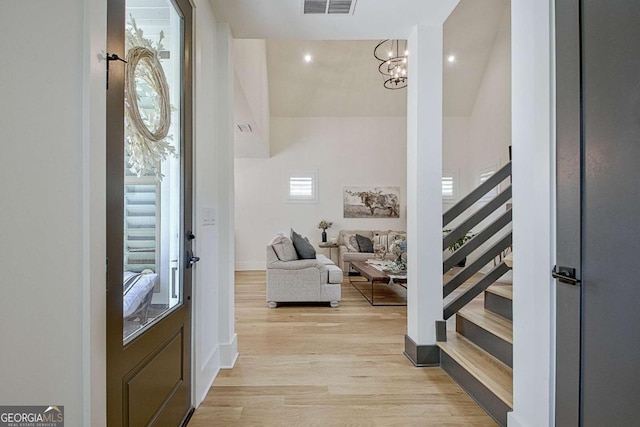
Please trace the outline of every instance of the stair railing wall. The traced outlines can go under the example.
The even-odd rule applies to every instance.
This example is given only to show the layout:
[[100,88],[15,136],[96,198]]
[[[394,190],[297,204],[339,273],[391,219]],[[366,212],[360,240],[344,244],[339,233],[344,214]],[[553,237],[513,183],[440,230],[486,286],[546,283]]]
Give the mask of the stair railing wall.
[[[512,231],[504,232],[502,237],[498,237],[502,231],[512,223],[512,210],[508,208],[443,261],[443,274],[448,271],[469,255],[476,252],[481,248],[483,252],[445,283],[443,289],[443,294],[446,298],[480,270],[510,247],[512,243]],[[443,250],[449,247],[503,206],[511,199],[511,184],[497,195],[463,221],[451,231],[443,237]],[[511,161],[443,214],[443,227],[444,229],[477,202],[501,183],[511,176]],[[507,272],[509,268],[501,261],[491,270],[479,280],[448,303],[443,310],[444,319],[447,319],[457,312]],[[491,240],[489,247],[485,249],[483,245]]]

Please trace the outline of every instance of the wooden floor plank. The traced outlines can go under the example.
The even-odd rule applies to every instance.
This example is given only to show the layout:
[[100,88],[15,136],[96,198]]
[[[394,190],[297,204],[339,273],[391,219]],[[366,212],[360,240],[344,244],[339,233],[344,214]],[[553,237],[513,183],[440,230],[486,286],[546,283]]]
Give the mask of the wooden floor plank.
[[204,402],[195,412],[188,426],[464,426],[496,426],[495,422],[440,368],[415,368],[403,354],[406,329],[406,307],[373,307],[345,280],[342,287],[342,302],[338,308],[332,309],[326,304],[291,305],[270,309],[266,305],[264,272],[243,272],[236,275],[236,328],[240,355],[234,369],[220,371]]

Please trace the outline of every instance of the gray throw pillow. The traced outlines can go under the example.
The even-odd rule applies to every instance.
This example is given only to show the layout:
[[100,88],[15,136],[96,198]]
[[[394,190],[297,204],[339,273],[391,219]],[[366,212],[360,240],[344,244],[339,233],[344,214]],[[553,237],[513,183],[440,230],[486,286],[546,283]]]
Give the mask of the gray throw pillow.
[[307,240],[297,233],[292,229],[291,232],[291,239],[293,243],[295,249],[298,255],[299,259],[316,259],[316,251],[314,247]]
[[369,253],[373,253],[374,251],[373,247],[373,243],[370,238],[357,234],[356,235],[356,240],[357,240],[360,251],[361,252]]

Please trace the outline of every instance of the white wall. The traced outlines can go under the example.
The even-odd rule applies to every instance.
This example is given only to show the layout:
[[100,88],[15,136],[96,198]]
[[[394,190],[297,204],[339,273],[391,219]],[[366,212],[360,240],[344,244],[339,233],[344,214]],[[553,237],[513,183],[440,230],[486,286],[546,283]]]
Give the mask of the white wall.
[[555,216],[554,191],[555,185],[553,123],[554,110],[552,93],[554,81],[552,64],[553,46],[550,24],[553,1],[523,0],[512,4],[512,87],[513,141],[514,235],[513,364],[514,380],[513,387],[514,409],[507,419],[510,427],[534,427],[554,425],[554,338],[555,324],[553,320],[554,286],[550,273],[555,255]]
[[[443,117],[443,171],[458,172],[459,186],[456,200],[443,200],[443,210],[447,210],[454,204],[480,184],[479,176],[482,169],[492,165],[502,166],[509,161],[508,148],[511,143],[511,94],[510,7],[506,6],[483,76],[470,117]],[[485,204],[487,201],[480,201],[446,228],[452,228]],[[470,263],[484,250],[501,238],[504,233],[499,233],[495,238],[491,239],[468,257]],[[473,229],[479,231],[495,219],[503,212],[499,210]],[[499,279],[511,283],[511,272]],[[493,266],[492,262],[481,271],[488,272]],[[449,256],[449,252],[445,250],[444,257]]]
[[[479,173],[482,168],[496,162],[501,166],[508,162],[508,148],[511,143],[511,94],[510,7],[507,6],[494,42],[470,116],[466,117],[443,117],[443,171],[459,172],[459,187],[458,200],[479,185]],[[454,202],[445,201],[445,210]]]
[[[337,236],[339,229],[383,229],[406,230],[406,118],[356,117],[336,118],[296,118],[274,117],[271,121],[271,157],[267,159],[235,159],[236,171],[236,269],[241,270],[264,269],[266,258],[265,247],[277,231],[289,232],[290,227],[306,236],[315,244],[321,240],[321,231],[316,226],[321,219],[333,221],[333,225],[327,232],[330,237]],[[400,219],[343,219],[342,191],[344,186],[401,186]],[[284,174],[286,170],[295,170],[317,169],[319,180],[319,204],[290,204],[284,202]]]
[[104,179],[105,113],[104,64],[99,58],[105,44],[106,3],[77,0],[62,0],[55,2],[1,2],[0,7],[0,35],[4,41],[1,53],[6,56],[0,71],[0,90],[3,100],[0,106],[0,141],[2,148],[0,159],[0,253],[3,295],[0,311],[2,354],[0,358],[0,403],[9,404],[64,405],[67,425],[100,425],[104,423],[105,314]]
[[[105,96],[104,47],[106,43],[106,2],[64,0],[52,3],[3,2],[0,6],[0,34],[6,40],[20,41],[3,45],[3,53],[13,58],[0,68],[0,88],[4,101],[0,106],[0,141],[3,153],[0,157],[0,229],[3,300],[0,310],[0,338],[4,350],[0,359],[0,402],[6,404],[64,405],[67,425],[106,425],[105,270]],[[215,173],[206,161],[216,161],[216,152],[232,153],[231,117],[222,117],[230,130],[213,138],[215,126],[211,120],[218,111],[230,111],[232,97],[215,97],[211,82],[217,68],[231,63],[226,56],[216,59],[214,47],[218,36],[207,1],[196,4],[196,52],[195,83],[197,90],[195,113],[196,187],[195,210],[197,249],[204,260],[196,267],[194,317],[194,385],[201,391],[207,389],[220,365],[229,365],[227,358],[208,357],[227,344],[216,332],[223,329],[233,336],[233,310],[226,307],[233,296],[233,275],[228,273],[221,279],[217,267],[225,256],[231,272],[233,255],[232,229],[233,211],[233,168]],[[228,232],[200,228],[202,207],[214,207]],[[223,195],[215,189],[224,179],[229,188]],[[219,353],[233,354],[228,348]]]
[[472,174],[468,183],[473,190],[479,183],[479,175],[480,169],[498,161],[500,166],[508,162],[508,148],[511,143],[511,94],[510,7],[508,6],[505,10],[483,77],[470,118],[469,131],[470,140],[469,144],[471,163],[468,170]]
[[267,66],[266,39],[233,39],[234,97],[235,101],[234,110],[234,124],[249,124],[253,132],[242,132],[234,126],[235,152],[236,157],[269,157],[270,118],[269,99],[269,90]]
[[511,97],[510,6],[505,11],[489,57],[471,114],[467,117],[443,117],[443,171],[458,172],[459,183],[457,200],[443,202],[445,210],[479,185],[479,172],[483,168],[497,162],[501,166],[508,162],[508,148],[511,143]]
[[[193,267],[195,276],[193,291],[194,298],[193,327],[193,400],[196,407],[201,403],[219,370],[227,365],[225,343],[219,330],[233,328],[233,318],[229,316],[223,296],[233,290],[233,278],[219,274],[225,269],[221,259],[232,252],[228,247],[224,228],[227,220],[229,207],[225,200],[229,195],[219,186],[220,181],[233,180],[228,171],[212,167],[233,143],[229,134],[223,134],[218,130],[230,126],[230,115],[218,114],[218,111],[228,111],[232,101],[226,94],[224,88],[230,86],[229,73],[223,72],[230,67],[226,52],[218,48],[229,37],[221,33],[224,26],[216,23],[208,1],[200,0],[196,4],[195,22],[194,119],[194,230],[196,237],[193,250],[202,260]],[[204,222],[213,215],[215,223]]]
[[473,189],[472,184],[472,176],[469,165],[472,161],[469,144],[470,138],[470,117],[443,117],[443,126],[442,167],[443,173],[456,173],[458,177],[457,196],[455,200],[443,200],[443,212],[449,208]]

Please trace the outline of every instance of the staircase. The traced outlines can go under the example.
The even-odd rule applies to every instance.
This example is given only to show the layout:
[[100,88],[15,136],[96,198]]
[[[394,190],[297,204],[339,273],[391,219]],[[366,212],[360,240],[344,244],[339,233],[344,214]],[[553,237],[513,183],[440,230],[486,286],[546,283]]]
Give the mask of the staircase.
[[[445,259],[443,263],[444,283],[443,292],[444,298],[443,317],[446,322],[437,322],[438,344],[441,351],[441,367],[502,426],[507,425],[507,413],[513,408],[512,395],[512,346],[513,342],[512,323],[512,285],[495,282],[511,269],[503,260],[503,255],[511,247],[511,206],[507,203],[511,197],[510,185],[493,199],[471,214],[443,238],[443,250],[475,227],[487,223],[475,236]],[[510,177],[511,167],[510,162],[457,204],[443,214],[443,226],[446,227],[494,188]],[[462,269],[453,268],[460,260],[472,254],[476,258]],[[490,215],[494,220],[487,220]],[[479,273],[482,268],[486,273]]]
[[484,295],[476,298],[468,306],[456,313],[453,327],[448,327],[446,341],[438,342],[441,352],[441,367],[501,425],[506,427],[506,414],[513,408],[512,397],[512,325],[511,320],[498,313],[511,312],[511,285],[495,284],[484,291]]

